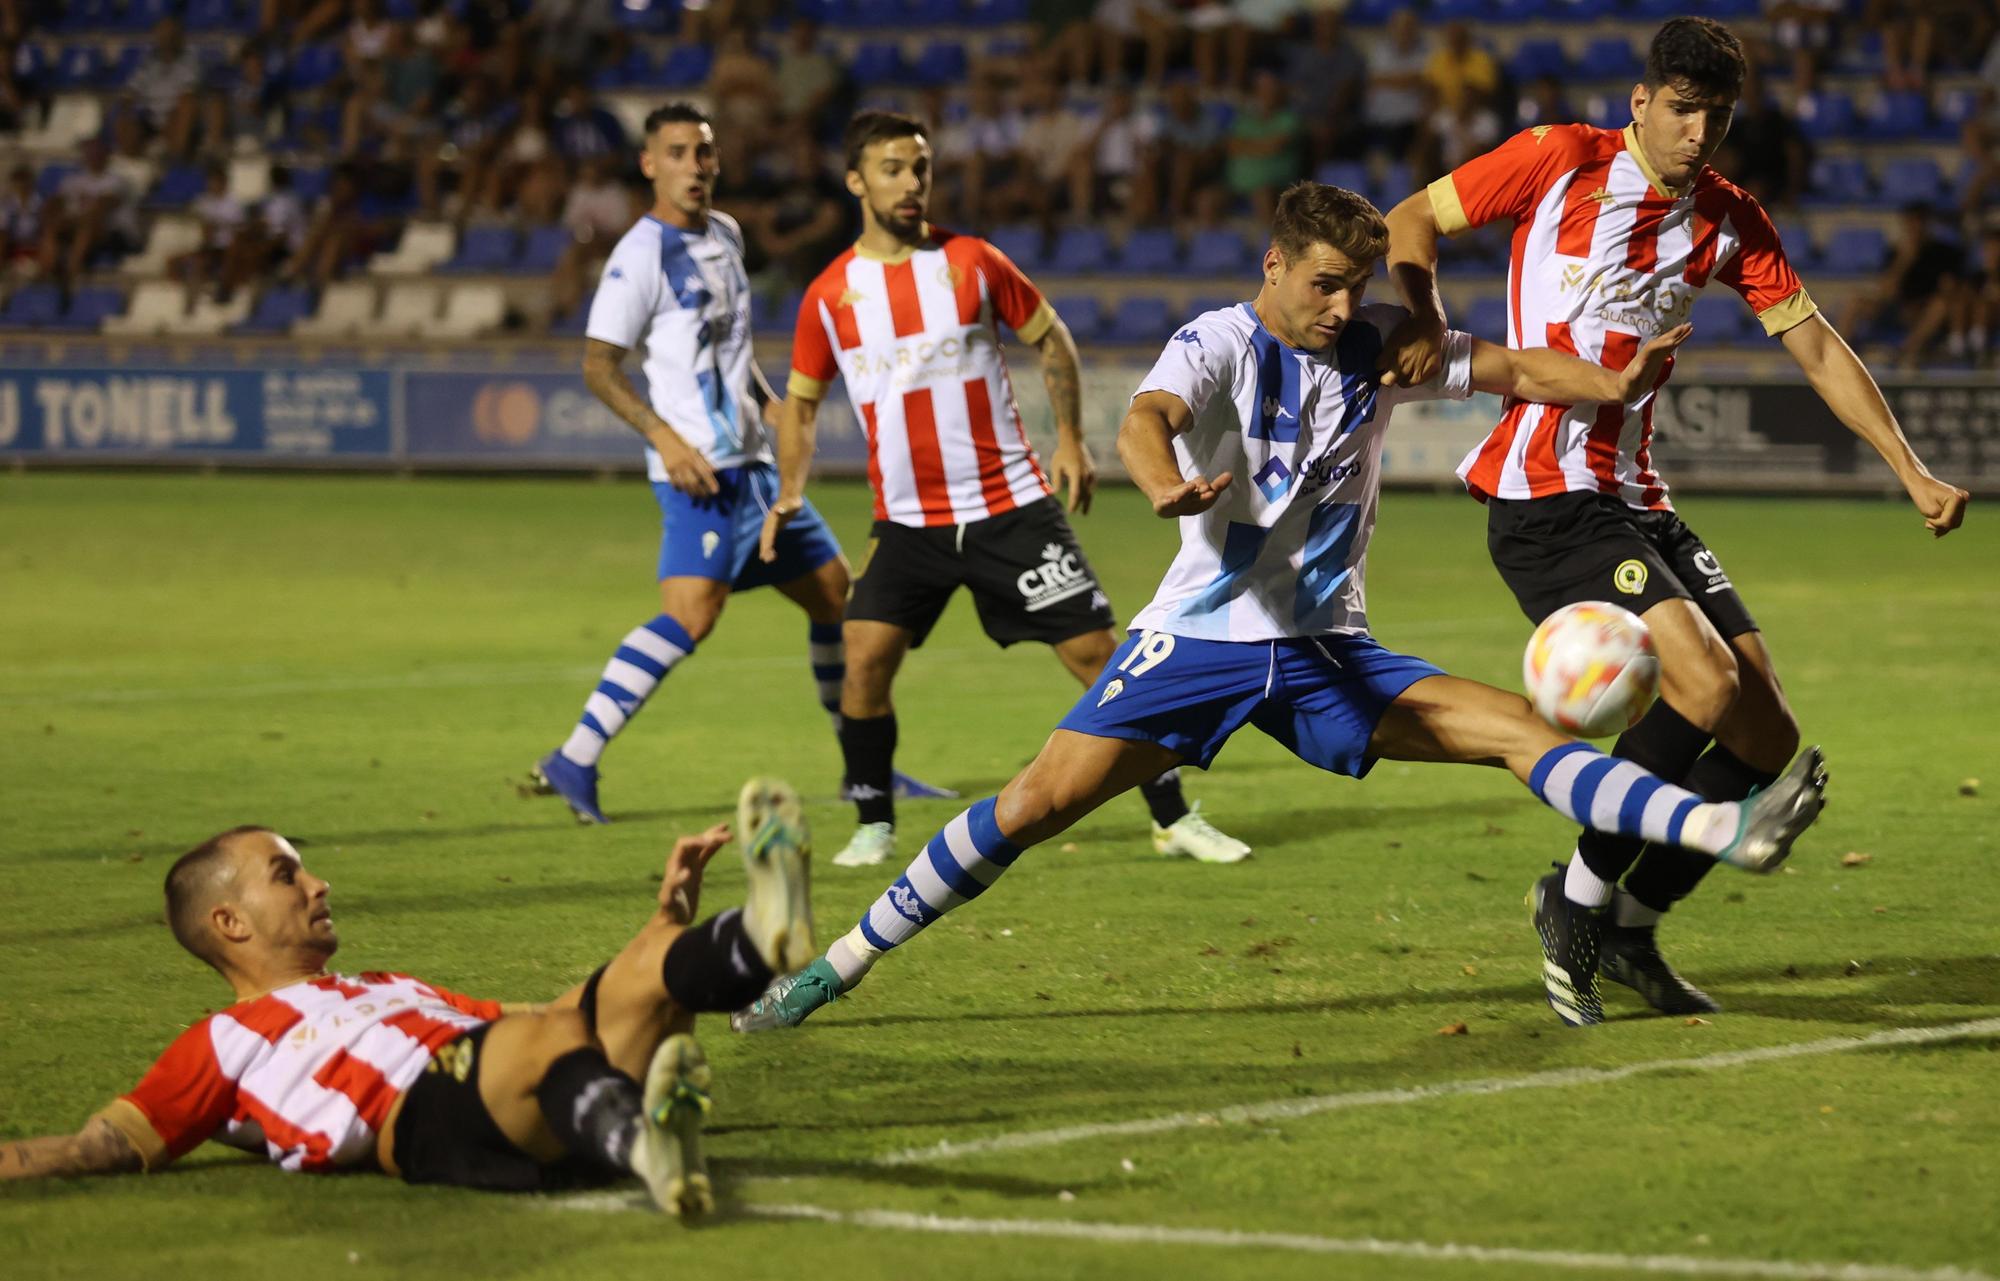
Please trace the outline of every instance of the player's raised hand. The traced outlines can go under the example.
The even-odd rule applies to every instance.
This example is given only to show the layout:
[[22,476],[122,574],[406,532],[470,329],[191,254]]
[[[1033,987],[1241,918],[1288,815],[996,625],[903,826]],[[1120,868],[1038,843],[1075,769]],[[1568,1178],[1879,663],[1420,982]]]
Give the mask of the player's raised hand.
[[765,516],[759,539],[759,558],[766,563],[775,562],[777,555],[776,541],[783,527],[802,510],[804,502],[803,498],[781,498],[772,503]]
[[1060,440],[1051,457],[1051,479],[1058,492],[1067,488],[1066,507],[1069,513],[1088,513],[1097,481],[1096,467],[1088,446],[1079,438]]
[[1654,389],[1667,362],[1678,348],[1692,334],[1692,325],[1684,323],[1656,336],[1641,346],[1619,376],[1619,403],[1629,404]]
[[1152,497],[1152,504],[1156,514],[1164,518],[1177,518],[1181,516],[1192,515],[1208,510],[1231,485],[1233,474],[1225,471],[1212,480],[1199,475],[1184,480],[1181,484]]
[[696,918],[703,874],[709,861],[733,836],[728,823],[720,823],[697,835],[678,837],[668,858],[659,895],[659,903],[670,919],[680,924],[691,924]]
[[1441,315],[1424,315],[1410,314],[1391,333],[1379,359],[1380,385],[1384,387],[1413,387],[1427,381],[1436,374],[1441,364],[1446,323]]
[[1908,486],[1908,492],[1911,499],[1925,519],[1926,526],[1934,536],[1940,538],[1960,526],[1970,496],[1967,491],[1940,480],[1926,473]]

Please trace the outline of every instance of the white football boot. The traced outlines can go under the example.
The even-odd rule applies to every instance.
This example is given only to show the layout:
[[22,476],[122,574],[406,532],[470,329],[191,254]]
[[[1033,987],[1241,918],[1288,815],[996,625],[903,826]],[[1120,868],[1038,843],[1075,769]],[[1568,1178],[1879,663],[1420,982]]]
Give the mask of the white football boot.
[[810,890],[811,841],[797,792],[786,782],[773,778],[753,778],[741,788],[738,805],[738,825],[748,882],[744,913],[745,930],[770,969],[779,976],[802,968],[815,957]]
[[702,1148],[702,1127],[710,1106],[711,1071],[701,1048],[691,1035],[679,1034],[668,1037],[656,1050],[645,1077],[643,1100],[645,1124],[631,1156],[633,1172],[643,1180],[654,1202],[663,1212],[683,1219],[710,1213],[714,1207],[713,1191]]
[[894,827],[892,823],[878,822],[861,824],[845,847],[833,857],[834,864],[844,867],[864,867],[877,865],[889,859],[894,853]]
[[1157,853],[1167,856],[1187,856],[1201,862],[1215,864],[1233,864],[1248,858],[1253,850],[1249,845],[1220,831],[1199,813],[1200,803],[1196,802],[1189,812],[1169,826],[1152,825],[1152,844]]

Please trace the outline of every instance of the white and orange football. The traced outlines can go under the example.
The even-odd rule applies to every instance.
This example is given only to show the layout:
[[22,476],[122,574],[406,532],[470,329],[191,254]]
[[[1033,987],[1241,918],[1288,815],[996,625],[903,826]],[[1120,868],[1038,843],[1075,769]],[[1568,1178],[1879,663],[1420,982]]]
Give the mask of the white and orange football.
[[1658,693],[1659,665],[1647,625],[1632,612],[1607,602],[1577,602],[1554,612],[1539,625],[1526,648],[1523,666],[1525,690],[1537,713],[1561,730],[1586,738],[1598,738],[1622,732],[1638,721]]

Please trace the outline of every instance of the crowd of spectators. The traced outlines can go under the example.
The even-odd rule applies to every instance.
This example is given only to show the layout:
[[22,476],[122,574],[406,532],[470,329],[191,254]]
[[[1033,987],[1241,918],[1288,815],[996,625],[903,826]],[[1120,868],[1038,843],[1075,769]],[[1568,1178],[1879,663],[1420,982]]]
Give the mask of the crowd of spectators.
[[[163,16],[114,96],[104,127],[51,192],[17,164],[0,194],[0,249],[9,268],[68,284],[143,241],[142,202],[168,169],[200,167],[203,181],[184,206],[201,225],[201,243],[170,263],[190,287],[225,299],[251,282],[278,280],[323,287],[389,246],[408,219],[568,231],[549,286],[556,316],[575,311],[610,245],[649,202],[627,128],[602,100],[603,69],[623,65],[640,38],[601,0],[248,0],[255,27],[230,39],[225,57],[199,56],[177,17]],[[1407,192],[1526,126],[1590,117],[1566,76],[1511,67],[1465,22],[1424,23],[1408,5],[1361,33],[1335,0],[1029,0],[1025,39],[975,53],[958,83],[886,91],[936,123],[938,216],[978,230],[1007,225],[1195,228],[1263,223],[1281,187],[1303,174],[1368,172]],[[1882,281],[1848,310],[1855,325],[1897,324],[1910,360],[1932,345],[1983,351],[1995,310],[1994,241],[1981,219],[2000,178],[2000,0],[1766,0],[1763,22],[1744,24],[1756,62],[1719,168],[1781,212],[1807,198],[1815,152],[1799,119],[1845,41],[1876,41],[1886,90],[1923,94],[1938,71],[1976,71],[1981,94],[1963,134],[1965,179],[1955,201],[1910,213]],[[773,296],[798,286],[855,231],[833,143],[846,112],[885,87],[857,84],[822,30],[785,0],[712,0],[681,5],[676,41],[706,48],[707,75],[696,91],[715,116],[723,169],[716,200],[744,223],[755,280]],[[50,97],[35,38],[62,0],[0,0],[0,130],[25,128]],[[229,195],[229,159],[272,154],[270,193],[247,203]]]

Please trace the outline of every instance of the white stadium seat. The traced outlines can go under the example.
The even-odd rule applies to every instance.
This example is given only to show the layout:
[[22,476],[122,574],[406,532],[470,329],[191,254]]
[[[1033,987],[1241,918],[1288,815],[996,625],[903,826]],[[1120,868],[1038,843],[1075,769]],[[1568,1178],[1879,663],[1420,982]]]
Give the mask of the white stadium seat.
[[236,157],[229,162],[228,177],[228,194],[247,206],[263,200],[270,192],[270,163],[267,157],[260,155]]
[[35,128],[23,131],[16,140],[19,148],[32,153],[50,152],[71,153],[84,139],[100,134],[104,124],[103,106],[94,93],[63,93],[53,99],[47,120]]
[[189,214],[162,214],[154,220],[142,251],[120,263],[120,270],[126,274],[141,277],[157,276],[165,272],[174,257],[197,250],[202,242],[202,230],[199,220]]
[[249,317],[254,299],[253,290],[240,288],[227,303],[217,303],[210,293],[204,292],[196,299],[192,311],[181,323],[178,332],[201,336],[218,335]]
[[390,286],[375,330],[387,335],[413,337],[422,336],[435,328],[441,299],[441,288],[430,282],[400,281]]
[[295,336],[310,338],[331,338],[352,337],[373,326],[376,307],[375,285],[364,281],[350,281],[332,284],[325,290],[315,313],[297,322],[292,331]]
[[506,298],[502,286],[490,284],[467,284],[454,287],[448,296],[443,317],[432,328],[432,332],[442,337],[460,338],[477,336],[499,328],[505,322]]
[[456,233],[449,223],[410,222],[406,227],[394,251],[376,253],[369,262],[369,272],[379,275],[422,275],[451,258],[456,250]]
[[114,336],[154,336],[185,331],[186,291],[180,283],[170,280],[151,280],[140,283],[131,294],[126,314],[106,318],[102,332]]

